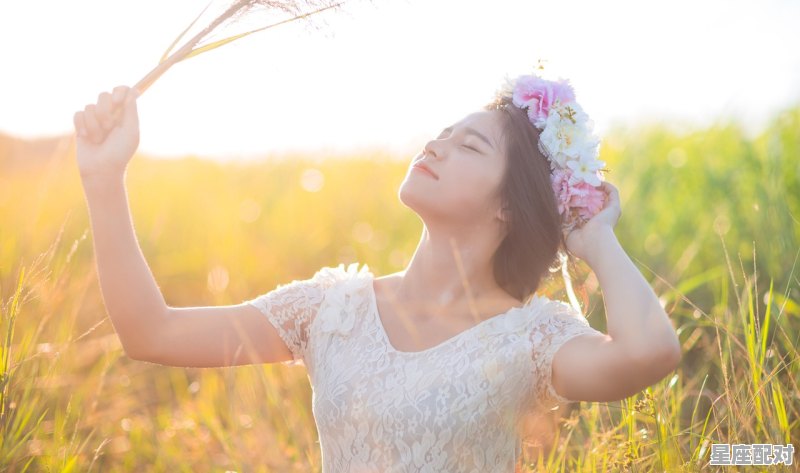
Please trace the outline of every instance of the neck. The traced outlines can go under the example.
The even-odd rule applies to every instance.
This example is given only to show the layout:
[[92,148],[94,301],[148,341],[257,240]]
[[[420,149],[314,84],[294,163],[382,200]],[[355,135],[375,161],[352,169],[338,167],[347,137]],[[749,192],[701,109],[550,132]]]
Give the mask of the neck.
[[491,258],[499,243],[486,237],[485,232],[457,232],[466,236],[457,236],[452,233],[439,235],[433,234],[425,226],[417,248],[408,266],[402,274],[402,278],[394,294],[395,299],[403,301],[403,305],[419,308],[425,311],[436,312],[445,307],[460,307],[475,306],[477,300],[486,300],[492,297],[500,297],[506,293],[495,283]]

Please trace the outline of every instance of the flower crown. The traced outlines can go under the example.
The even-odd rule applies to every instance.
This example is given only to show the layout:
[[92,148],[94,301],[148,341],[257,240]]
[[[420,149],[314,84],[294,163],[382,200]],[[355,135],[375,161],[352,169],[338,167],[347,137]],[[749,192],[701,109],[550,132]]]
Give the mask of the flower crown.
[[515,106],[527,111],[530,122],[540,131],[538,148],[550,163],[552,188],[557,198],[558,211],[563,217],[563,230],[569,231],[582,225],[603,208],[606,194],[600,187],[603,177],[601,173],[606,163],[598,159],[600,140],[592,134],[593,123],[576,101],[574,92],[567,80],[550,81],[532,74],[521,76],[508,84],[511,100]]

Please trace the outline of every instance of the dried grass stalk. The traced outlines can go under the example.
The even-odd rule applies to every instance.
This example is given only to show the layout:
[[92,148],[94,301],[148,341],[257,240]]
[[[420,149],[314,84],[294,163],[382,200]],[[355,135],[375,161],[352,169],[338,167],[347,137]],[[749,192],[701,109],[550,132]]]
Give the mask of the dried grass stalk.
[[[170,53],[178,43],[195,24],[213,2],[212,0],[172,43],[163,54],[158,64],[138,82],[133,87],[141,95],[146,90],[165,72],[176,63],[197,55],[217,48],[221,46],[256,32],[262,31],[276,26],[311,17],[324,11],[336,8],[344,4],[345,0],[334,1],[326,0],[236,0],[221,14],[202,30],[171,54]],[[214,32],[240,20],[257,10],[267,10],[288,16],[285,19],[248,31],[230,36],[201,45],[203,41],[208,39]]]

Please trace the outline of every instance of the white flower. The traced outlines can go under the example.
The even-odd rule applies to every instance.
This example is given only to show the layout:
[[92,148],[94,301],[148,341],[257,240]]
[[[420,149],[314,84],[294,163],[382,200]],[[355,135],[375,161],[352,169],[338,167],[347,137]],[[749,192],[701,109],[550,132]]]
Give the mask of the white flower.
[[341,263],[337,269],[340,273],[337,277],[342,279],[327,290],[322,308],[319,313],[321,331],[345,335],[354,327],[357,307],[355,303],[357,298],[356,294],[361,280],[359,276],[365,275],[368,270],[368,265],[363,265],[361,272],[357,271],[357,263],[351,263],[345,272]]
[[599,143],[599,139],[591,134],[592,123],[577,102],[571,102],[566,104],[557,103],[550,108],[544,129],[540,135],[540,147],[550,160],[560,167],[565,168],[569,160],[578,159],[583,155],[591,152]]
[[354,324],[355,315],[349,303],[349,296],[345,295],[341,288],[331,288],[326,297],[326,304],[325,308],[321,310],[318,316],[321,317],[321,325],[320,329],[324,332],[333,332],[341,334],[345,334],[351,330]]
[[572,175],[570,178],[570,184],[575,184],[581,181],[583,181],[593,186],[599,186],[601,182],[598,176],[597,171],[605,166],[605,162],[597,159],[586,157],[584,157],[578,160],[571,160],[567,162],[567,167],[573,171]]

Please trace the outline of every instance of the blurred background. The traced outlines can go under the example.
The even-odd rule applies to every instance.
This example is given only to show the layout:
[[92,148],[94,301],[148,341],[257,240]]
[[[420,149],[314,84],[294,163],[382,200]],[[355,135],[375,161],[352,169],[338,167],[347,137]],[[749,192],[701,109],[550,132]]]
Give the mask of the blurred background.
[[[309,278],[321,267],[359,261],[379,276],[405,267],[418,243],[422,222],[396,198],[410,161],[430,137],[487,102],[506,77],[532,72],[539,62],[548,76],[568,78],[601,139],[600,157],[612,171],[605,176],[620,189],[623,215],[614,232],[660,298],[680,336],[685,356],[675,375],[622,402],[577,403],[528,421],[522,471],[593,471],[590,466],[647,471],[706,471],[711,443],[800,443],[798,372],[800,197],[800,56],[799,3],[791,1],[557,2],[374,1],[351,4],[311,25],[296,23],[258,33],[174,66],[139,99],[141,145],[127,172],[126,185],[139,244],[168,303],[173,307],[237,304],[292,280]],[[95,270],[87,209],[75,163],[72,114],[118,84],[132,85],[152,68],[179,32],[206,6],[206,1],[89,1],[0,3],[0,297],[1,325],[0,471],[320,471],[318,440],[310,407],[311,391],[304,369],[279,365],[202,369],[159,366],[127,359],[105,312]],[[602,294],[589,267],[580,264],[577,284],[590,324],[605,330]],[[556,273],[541,290],[551,297],[565,299],[564,283]]]
[[[800,57],[791,45],[799,43],[800,4],[793,1],[683,0],[667,3],[636,2],[631,0],[550,2],[498,0],[489,4],[451,0],[362,1],[346,3],[340,11],[317,16],[311,24],[300,22],[263,31],[177,65],[141,98],[142,153],[168,158],[192,153],[217,160],[268,155],[288,151],[390,149],[404,155],[415,152],[424,140],[488,100],[505,76],[531,72],[541,59],[547,73],[569,79],[601,135],[615,123],[661,122],[674,127],[702,126],[724,119],[738,122],[752,137],[777,112],[800,98]],[[71,132],[72,114],[118,84],[132,85],[154,66],[180,31],[208,4],[201,0],[156,1],[86,0],[75,2],[5,2],[0,11],[0,56],[5,72],[0,90],[0,131],[27,139]],[[215,0],[202,19],[209,19],[225,2]],[[248,22],[244,21],[230,31],[242,31]]]

